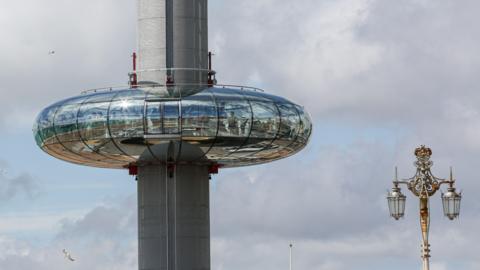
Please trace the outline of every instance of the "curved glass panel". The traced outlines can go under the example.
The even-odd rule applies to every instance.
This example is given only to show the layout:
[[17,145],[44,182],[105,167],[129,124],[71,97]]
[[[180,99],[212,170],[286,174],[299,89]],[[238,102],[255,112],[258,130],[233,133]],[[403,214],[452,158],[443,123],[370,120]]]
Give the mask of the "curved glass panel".
[[[148,156],[153,157],[157,160],[167,160],[167,151],[170,141],[178,142],[181,141],[180,130],[180,100],[173,98],[164,98],[156,93],[149,92],[145,102],[145,130],[146,128],[145,140],[148,150],[143,153],[148,160]],[[169,153],[176,159],[179,155],[180,147],[175,147],[173,151],[176,153]]]
[[282,146],[286,146],[295,140],[298,135],[299,130],[301,121],[298,112],[294,106],[290,104],[279,104],[278,107],[280,111],[281,116],[281,120],[278,138],[277,141],[281,142]]
[[[57,138],[64,148],[71,152],[72,156],[79,156],[81,160],[85,160],[94,163],[103,162],[104,157],[90,151],[84,151],[88,148],[83,142],[78,131],[77,124],[77,114],[82,102],[87,98],[81,95],[80,97],[67,100],[57,111],[54,118],[54,126]],[[108,164],[104,164],[105,167]]]
[[[246,157],[258,152],[270,146],[277,135],[279,127],[280,118],[279,111],[273,102],[254,101],[250,101],[253,113],[253,119],[251,132],[246,144],[241,147],[234,153],[230,156],[239,158]],[[255,156],[251,158],[256,158]]]
[[38,126],[39,132],[38,130],[37,136],[41,138],[42,142],[42,149],[51,155],[58,158],[74,163],[78,164],[82,164],[86,162],[86,161],[79,158],[74,155],[66,149],[59,143],[55,134],[54,120],[55,114],[59,108],[58,104],[47,108],[43,110],[39,116]]
[[252,122],[252,114],[251,107],[249,103],[238,90],[226,89],[215,89],[214,95],[218,111],[219,119],[219,126],[216,141],[212,149],[207,153],[207,157],[212,160],[229,159],[227,156],[234,152],[245,143],[250,133]]
[[181,101],[182,115],[182,137],[212,137],[216,136],[218,123],[218,115],[215,103],[210,93],[203,93],[191,96]]
[[81,103],[84,99],[84,96],[76,99],[72,99],[61,106],[56,112],[54,122],[55,130],[57,137],[60,142],[68,142],[77,141],[81,140],[77,128],[77,114]]
[[161,109],[161,102],[157,101],[147,101],[146,104],[146,133],[149,134],[161,134],[163,133],[163,129],[162,125],[163,125]]
[[180,135],[180,101],[176,100],[148,100],[146,103],[146,129],[148,135]]
[[78,113],[78,126],[81,137],[88,147],[86,150],[97,153],[114,160],[132,161],[133,160],[121,153],[111,139],[110,136],[107,124],[108,116],[108,111],[112,94],[110,93],[103,93],[91,97],[83,104],[81,106]]
[[36,144],[43,149],[42,147],[43,145],[43,139],[40,133],[39,124],[40,119],[40,115],[38,115],[34,123],[32,131],[33,131],[34,136]]
[[164,101],[166,102],[162,102],[163,130],[163,134],[179,134],[180,132],[180,105],[179,101]]
[[253,120],[251,133],[249,138],[258,138],[270,140],[274,139],[277,135],[279,127],[280,117],[279,112],[277,108],[274,103],[264,102],[250,101],[253,112]]
[[105,102],[100,102],[98,103],[86,103],[81,106],[78,117],[79,122],[78,124],[82,138],[86,141],[88,145],[94,148],[101,145],[100,141],[110,137],[107,126],[107,114],[109,103]]
[[143,121],[144,99],[131,99],[127,96],[124,95],[117,98],[111,102],[109,114],[109,119],[110,131],[113,138],[139,138],[143,137],[144,133]]
[[285,103],[283,104],[277,104],[277,108],[279,109],[281,118],[277,137],[272,144],[254,156],[264,159],[276,159],[288,156],[294,153],[295,149],[293,145],[298,136],[298,132],[300,123],[300,117],[294,105]]
[[47,145],[49,144],[56,143],[57,141],[55,136],[55,132],[53,124],[53,119],[58,108],[58,106],[50,106],[42,111],[39,117],[39,126],[40,134],[39,134],[43,139],[43,145]]
[[298,130],[299,130],[297,139],[293,147],[300,147],[306,145],[307,142],[311,133],[312,127],[312,123],[308,114],[306,113],[305,112],[303,108],[299,106],[296,106],[297,111],[298,110],[300,118],[299,126]]
[[[209,91],[204,91],[204,92],[188,97],[181,101],[181,109],[182,115],[181,119],[182,123],[182,142],[190,144],[192,146],[185,149],[186,147],[182,148],[181,158],[196,159],[203,157],[213,144],[217,133],[218,123],[218,114],[216,105],[212,95]],[[198,148],[199,151],[195,151],[193,148]],[[193,155],[187,152],[195,152]]]
[[145,101],[145,93],[140,91],[124,91],[115,97],[113,101],[111,102],[109,112],[109,126],[111,134],[114,139],[116,145],[120,148],[121,152],[125,153],[137,159],[146,150],[144,138],[144,118],[143,120]]
[[311,136],[313,124],[310,116],[305,110],[302,110],[300,114],[301,118],[304,123],[304,130],[300,136],[302,136],[303,137],[305,142],[307,142]]

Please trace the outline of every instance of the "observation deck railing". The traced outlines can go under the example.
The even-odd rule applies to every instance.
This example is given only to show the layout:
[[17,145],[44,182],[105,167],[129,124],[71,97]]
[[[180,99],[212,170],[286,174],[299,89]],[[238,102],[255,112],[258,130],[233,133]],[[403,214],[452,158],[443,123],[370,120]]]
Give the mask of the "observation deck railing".
[[152,84],[140,84],[136,85],[123,85],[108,87],[89,89],[82,91],[81,94],[84,95],[94,93],[117,91],[129,89],[155,88],[170,88],[178,86],[185,87],[203,87],[206,89],[213,87],[222,88],[231,88],[246,91],[262,92],[266,92],[264,90],[259,88],[253,87],[236,85],[224,84],[216,84],[212,86],[209,86],[206,84]]

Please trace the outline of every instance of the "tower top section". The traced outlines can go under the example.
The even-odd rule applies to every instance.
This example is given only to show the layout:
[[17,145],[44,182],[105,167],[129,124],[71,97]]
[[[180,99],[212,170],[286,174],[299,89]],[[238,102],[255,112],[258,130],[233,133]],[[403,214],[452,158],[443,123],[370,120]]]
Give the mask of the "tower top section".
[[137,75],[139,84],[176,85],[175,90],[183,91],[182,97],[199,92],[206,88],[208,79],[208,0],[137,0],[138,20],[137,32],[138,52],[138,66]]

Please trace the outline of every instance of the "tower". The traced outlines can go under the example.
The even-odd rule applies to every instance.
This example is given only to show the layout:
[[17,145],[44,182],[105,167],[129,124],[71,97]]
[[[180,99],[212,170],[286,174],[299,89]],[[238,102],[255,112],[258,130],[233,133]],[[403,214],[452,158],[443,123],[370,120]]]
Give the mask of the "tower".
[[41,111],[35,123],[34,134],[38,146],[47,153],[62,160],[82,165],[106,168],[126,169],[138,177],[139,270],[177,270],[210,269],[209,177],[220,169],[265,163],[289,156],[301,150],[307,143],[311,133],[312,125],[309,117],[302,107],[283,98],[265,93],[261,89],[239,86],[217,85],[213,77],[215,72],[209,68],[207,8],[207,0],[138,0],[138,57],[135,64],[139,68],[131,74],[131,84],[123,88],[108,88],[85,91],[80,95],[57,102]]

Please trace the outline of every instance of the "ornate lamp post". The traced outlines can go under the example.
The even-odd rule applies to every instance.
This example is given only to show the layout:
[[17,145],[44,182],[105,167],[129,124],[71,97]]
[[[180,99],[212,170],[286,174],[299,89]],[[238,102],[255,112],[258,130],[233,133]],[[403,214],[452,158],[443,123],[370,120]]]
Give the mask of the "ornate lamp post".
[[398,180],[397,170],[395,167],[395,178],[393,185],[392,191],[388,193],[387,198],[389,207],[390,215],[397,220],[404,216],[406,196],[402,194],[399,184],[405,184],[412,193],[420,199],[420,222],[422,234],[422,248],[423,270],[429,270],[430,247],[428,239],[429,235],[430,220],[429,199],[439,190],[441,185],[446,184],[448,188],[446,193],[442,193],[442,201],[445,216],[451,220],[453,220],[459,216],[461,197],[461,193],[457,193],[454,186],[455,182],[453,178],[452,170],[450,167],[450,178],[446,179],[438,178],[433,175],[430,169],[433,163],[430,159],[432,153],[431,149],[423,145],[415,150],[415,155],[417,159],[414,164],[417,168],[416,174],[412,178],[400,180]]

